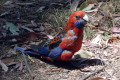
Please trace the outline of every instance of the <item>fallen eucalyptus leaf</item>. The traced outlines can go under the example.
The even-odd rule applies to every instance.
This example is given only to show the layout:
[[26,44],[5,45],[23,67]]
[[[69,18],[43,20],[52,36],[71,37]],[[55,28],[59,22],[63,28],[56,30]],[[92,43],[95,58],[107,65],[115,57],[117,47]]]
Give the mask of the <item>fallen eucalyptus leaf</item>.
[[83,11],[87,11],[91,10],[94,6],[94,4],[90,4],[85,8],[84,7]]
[[120,17],[120,13],[116,13],[118,14],[114,13],[113,16],[114,17]]
[[96,44],[102,47],[102,44],[105,44],[105,40],[104,42],[103,38],[101,34],[97,34],[91,41],[91,43]]
[[79,9],[80,10],[82,10],[88,6],[87,2],[86,1],[82,3]]
[[19,35],[18,30],[19,32],[19,28],[12,23],[8,22],[7,21],[5,28],[7,29],[5,30],[9,30],[13,35]]
[[97,0],[88,0],[87,3],[91,4],[98,3]]
[[0,65],[1,65],[3,70],[6,72],[8,71],[8,67],[0,60]]
[[101,77],[98,77],[90,79],[91,80],[103,80],[105,79]]
[[39,30],[41,31],[39,32],[43,32],[45,29],[43,25],[41,25]]
[[21,26],[21,28],[25,29],[30,32],[35,32],[33,30],[25,26]]
[[47,36],[49,39],[53,39],[54,37],[50,35],[47,35]]
[[98,10],[98,8],[92,10],[86,11],[85,12],[89,13],[93,12],[97,12]]
[[1,61],[7,65],[15,61],[14,60],[13,58],[4,58],[6,59],[1,59],[3,60]]
[[7,1],[3,4],[6,6],[8,6],[12,4],[14,2],[12,1]]
[[42,7],[38,7],[40,8],[36,11],[39,12],[43,12],[43,11],[45,8],[45,6],[40,6]]
[[114,46],[114,50],[113,53],[118,53],[119,49],[117,46]]
[[119,21],[120,19],[120,17],[117,17],[112,20],[114,21]]

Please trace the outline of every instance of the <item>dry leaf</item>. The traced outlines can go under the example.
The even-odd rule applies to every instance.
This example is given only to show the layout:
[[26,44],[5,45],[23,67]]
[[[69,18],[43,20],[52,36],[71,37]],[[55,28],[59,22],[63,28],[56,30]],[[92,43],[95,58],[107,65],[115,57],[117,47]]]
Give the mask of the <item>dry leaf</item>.
[[98,10],[98,8],[95,9],[87,11],[85,11],[86,13],[97,12]]
[[97,0],[88,0],[87,3],[91,4],[98,3]]
[[14,49],[10,49],[8,52],[8,54],[12,54],[10,55],[14,54],[17,54],[15,50]]
[[91,10],[94,6],[94,4],[90,4],[84,9],[83,10],[83,11],[87,11]]
[[97,45],[102,46],[102,42],[103,40],[101,34],[98,34],[96,37],[91,40],[91,43],[95,44],[99,44]]
[[119,36],[120,31],[119,27],[115,26],[117,27],[113,27],[112,29],[113,33],[113,37],[119,37],[120,35]]
[[103,2],[99,2],[98,4],[98,8],[100,8],[103,4]]
[[120,42],[115,44],[116,46],[120,46]]
[[45,6],[42,6],[38,8],[37,11],[38,12],[43,12],[43,11],[45,8]]
[[119,49],[117,46],[114,46],[114,50],[113,53],[118,53]]
[[106,72],[110,75],[112,76],[114,72],[114,70],[112,69],[107,69]]
[[119,21],[120,19],[120,17],[116,17],[118,18],[114,18],[113,21]]
[[47,35],[47,36],[49,39],[53,39],[54,37],[50,35]]
[[108,54],[106,50],[104,50],[103,54],[106,56],[108,56]]
[[92,46],[92,47],[97,46],[99,45],[92,43],[88,41],[85,41],[85,45]]
[[104,17],[102,15],[98,15],[98,16],[93,18],[92,21],[93,25],[98,26],[100,22],[100,20]]
[[37,24],[32,20],[31,22],[33,26],[37,27]]
[[118,31],[118,27],[113,27],[112,30],[114,32]]
[[7,64],[8,68],[10,66],[14,66],[18,63],[14,62],[11,62]]
[[119,37],[120,35],[116,33],[115,33],[111,36],[115,37]]
[[14,62],[14,59],[10,58],[4,58],[6,59],[2,59],[2,62],[6,64],[6,65],[12,62]]
[[114,18],[115,17],[120,17],[120,11],[119,13],[115,14],[117,13],[112,14]]
[[89,80],[103,80],[105,79],[101,77],[98,77],[94,78]]
[[49,70],[50,72],[54,72],[59,71],[59,72],[63,69],[61,68],[58,68]]
[[0,65],[1,65],[3,70],[6,72],[8,71],[8,67],[0,60]]
[[39,30],[40,30],[42,33],[45,29],[43,25],[41,25]]
[[12,5],[13,1],[7,1],[3,4],[6,6],[8,6]]
[[30,61],[35,62],[33,58],[32,57],[28,55],[28,59],[30,59]]
[[21,28],[22,28],[29,31],[30,32],[35,32],[33,30],[25,26],[21,26]]
[[43,23],[45,27],[51,27],[51,24],[45,23]]

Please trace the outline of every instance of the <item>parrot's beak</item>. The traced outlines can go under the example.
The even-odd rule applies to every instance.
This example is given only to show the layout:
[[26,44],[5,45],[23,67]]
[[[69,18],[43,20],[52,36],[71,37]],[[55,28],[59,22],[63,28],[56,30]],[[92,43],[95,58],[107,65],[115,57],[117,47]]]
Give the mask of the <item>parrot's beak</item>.
[[83,18],[84,20],[88,22],[89,20],[88,16],[85,14]]

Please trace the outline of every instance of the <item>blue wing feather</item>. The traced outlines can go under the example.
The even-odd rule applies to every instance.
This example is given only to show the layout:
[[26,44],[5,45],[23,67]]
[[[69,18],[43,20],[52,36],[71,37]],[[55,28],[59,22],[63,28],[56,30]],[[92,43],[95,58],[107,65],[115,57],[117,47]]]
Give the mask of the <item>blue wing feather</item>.
[[26,53],[31,54],[37,55],[41,55],[48,56],[49,52],[50,51],[46,48],[41,46],[38,46],[37,50],[39,51],[33,51],[35,50],[25,48],[19,47],[15,47],[16,50]]

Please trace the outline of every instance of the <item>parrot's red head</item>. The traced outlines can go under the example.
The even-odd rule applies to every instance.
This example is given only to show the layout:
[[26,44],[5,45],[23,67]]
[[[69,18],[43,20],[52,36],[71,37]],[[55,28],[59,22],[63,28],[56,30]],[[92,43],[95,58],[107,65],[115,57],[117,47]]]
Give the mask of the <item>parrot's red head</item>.
[[70,16],[68,21],[65,27],[67,31],[68,30],[71,28],[73,29],[75,27],[79,27],[83,25],[84,27],[84,23],[88,21],[88,16],[84,13],[86,12],[80,11],[75,11],[75,12],[70,15],[72,16]]

